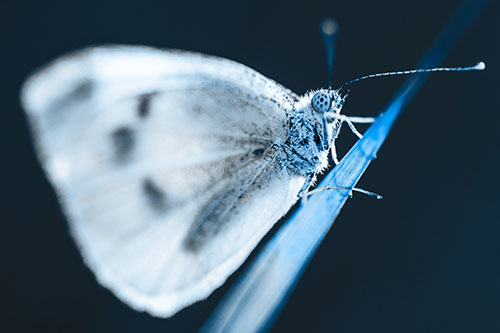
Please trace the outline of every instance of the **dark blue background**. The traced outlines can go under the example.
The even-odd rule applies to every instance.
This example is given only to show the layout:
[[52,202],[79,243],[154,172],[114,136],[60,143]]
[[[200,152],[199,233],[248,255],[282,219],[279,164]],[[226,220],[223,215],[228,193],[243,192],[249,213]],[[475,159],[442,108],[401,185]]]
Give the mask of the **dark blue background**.
[[[132,310],[99,285],[83,263],[71,238],[55,197],[35,158],[26,121],[18,102],[19,86],[31,71],[63,53],[89,45],[104,43],[126,43],[178,48],[226,57],[247,65],[299,93],[325,85],[327,75],[324,55],[318,30],[318,21],[327,14],[336,17],[340,24],[333,80],[338,83],[369,73],[412,68],[430,44],[461,1],[281,1],[216,2],[212,1],[34,1],[6,0],[0,6],[2,145],[1,290],[0,324],[6,331],[97,332],[160,332],[193,331],[199,328],[236,276],[206,300],[184,310],[171,319],[157,319]],[[383,194],[386,199],[379,201],[360,195],[349,200],[273,328],[276,332],[303,331],[342,332],[496,332],[500,330],[500,212],[499,178],[500,162],[498,128],[500,107],[498,98],[499,66],[499,2],[491,1],[443,61],[448,66],[470,65],[484,59],[488,67],[486,72],[433,74],[400,119],[376,160],[361,180],[360,186]],[[347,115],[374,115],[382,109],[404,78],[394,77],[363,82],[351,87],[351,94],[343,110]],[[338,140],[341,156],[356,140],[346,129]]]

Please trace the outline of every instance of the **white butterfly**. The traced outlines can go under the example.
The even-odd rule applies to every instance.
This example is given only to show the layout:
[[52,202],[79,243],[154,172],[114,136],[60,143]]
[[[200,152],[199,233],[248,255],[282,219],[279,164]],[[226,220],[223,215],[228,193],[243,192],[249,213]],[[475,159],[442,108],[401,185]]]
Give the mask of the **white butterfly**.
[[320,90],[301,97],[249,68],[229,60],[180,51],[165,51],[144,47],[110,46],[87,49],[56,60],[27,81],[22,92],[22,101],[31,123],[40,160],[58,195],[70,224],[71,232],[81,251],[84,259],[99,281],[132,307],[157,316],[168,317],[185,307],[208,296],[238,268],[264,235],[308,189],[316,177],[328,164],[328,152],[345,120],[357,134],[348,118],[339,114],[345,99],[338,90]]

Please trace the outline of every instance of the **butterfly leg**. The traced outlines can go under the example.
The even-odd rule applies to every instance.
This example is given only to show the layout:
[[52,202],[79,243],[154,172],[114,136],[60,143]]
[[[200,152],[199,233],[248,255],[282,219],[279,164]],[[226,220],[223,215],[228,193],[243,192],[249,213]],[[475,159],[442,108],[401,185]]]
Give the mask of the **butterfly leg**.
[[353,133],[361,139],[363,137],[361,133],[356,129],[354,125],[348,117],[344,115],[340,115],[341,117],[340,116],[341,121],[346,122],[350,128]]
[[336,166],[337,165],[339,164],[339,163],[336,150],[335,142],[332,142],[330,149],[331,151],[331,157]]
[[[342,115],[341,116],[341,120],[346,122],[349,126],[353,133],[359,137],[361,140],[362,136],[363,135],[359,133],[354,126],[353,123],[373,123],[376,119],[372,117],[349,117]],[[374,157],[372,158],[376,158],[376,154],[372,156]]]
[[376,120],[375,119],[374,117],[362,117],[348,116],[347,118],[353,123],[372,123]]
[[[331,112],[332,113],[329,112],[325,114],[327,115],[325,116],[330,117],[337,119],[339,119],[343,124],[343,122],[347,123],[353,133],[361,139],[363,137],[361,133],[357,130],[350,118],[344,115]],[[354,118],[355,122],[367,122],[365,123],[373,122],[375,118],[368,118],[370,117],[365,118],[361,117],[351,117]]]
[[312,183],[314,182],[315,178],[315,174],[313,173],[309,175],[308,175],[304,184],[300,190],[297,196],[303,199],[305,195],[306,196],[307,196],[308,190]]
[[302,195],[302,203],[306,203],[309,196],[325,191],[330,190],[349,190],[349,196],[352,197],[352,191],[357,192],[365,194],[375,198],[379,200],[383,198],[382,196],[373,192],[369,191],[359,188],[354,188],[342,186],[323,186],[307,192]]

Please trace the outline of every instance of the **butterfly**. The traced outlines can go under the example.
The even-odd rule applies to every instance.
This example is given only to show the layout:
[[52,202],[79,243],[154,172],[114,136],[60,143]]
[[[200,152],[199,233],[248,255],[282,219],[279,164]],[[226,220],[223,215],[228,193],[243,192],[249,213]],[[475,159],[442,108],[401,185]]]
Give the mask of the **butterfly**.
[[[59,58],[29,78],[22,89],[21,99],[30,123],[39,160],[56,192],[69,223],[71,233],[85,261],[101,284],[134,309],[162,317],[169,317],[185,307],[207,297],[239,267],[274,224],[302,197],[306,196],[317,175],[329,165],[329,154],[337,162],[334,142],[344,121],[360,137],[352,122],[371,122],[372,118],[350,118],[340,113],[347,95],[341,89],[322,89],[300,96],[245,66],[229,60],[190,52],[117,45],[88,48]],[[367,76],[347,83],[370,77],[393,74],[387,73]]]

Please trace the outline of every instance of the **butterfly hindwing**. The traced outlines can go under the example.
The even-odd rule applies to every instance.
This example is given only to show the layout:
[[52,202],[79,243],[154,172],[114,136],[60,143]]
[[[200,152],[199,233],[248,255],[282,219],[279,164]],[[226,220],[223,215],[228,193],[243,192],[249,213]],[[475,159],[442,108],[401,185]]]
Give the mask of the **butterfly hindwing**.
[[227,60],[195,54],[138,47],[117,47],[87,49],[58,60],[28,81],[23,92],[23,102],[34,131],[40,160],[57,192],[85,261],[95,273],[99,281],[132,306],[160,316],[168,316],[196,301],[206,297],[238,267],[268,230],[294,203],[304,178],[289,175],[278,155],[278,142],[285,142],[288,132],[288,114],[297,98],[294,94],[245,66]]

